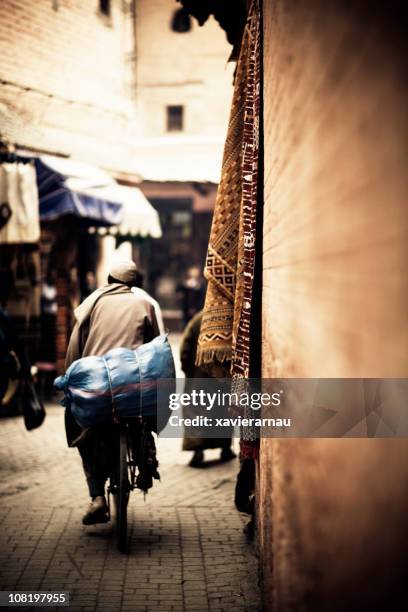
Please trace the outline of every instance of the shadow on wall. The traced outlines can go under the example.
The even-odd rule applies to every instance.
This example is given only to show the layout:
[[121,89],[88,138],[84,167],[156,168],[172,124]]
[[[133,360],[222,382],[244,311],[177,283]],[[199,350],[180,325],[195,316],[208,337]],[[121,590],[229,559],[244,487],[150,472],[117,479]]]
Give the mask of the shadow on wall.
[[[264,1],[265,209],[264,214],[263,377],[408,377],[408,282],[406,273],[408,217],[407,202],[407,44],[403,33],[407,20],[403,3],[330,2],[301,0],[291,7],[286,0]],[[407,538],[408,488],[408,443],[404,440],[320,439],[312,440],[264,440],[261,447],[259,511],[259,535],[266,609],[275,611],[342,612],[349,610],[390,612],[407,608],[405,545]]]

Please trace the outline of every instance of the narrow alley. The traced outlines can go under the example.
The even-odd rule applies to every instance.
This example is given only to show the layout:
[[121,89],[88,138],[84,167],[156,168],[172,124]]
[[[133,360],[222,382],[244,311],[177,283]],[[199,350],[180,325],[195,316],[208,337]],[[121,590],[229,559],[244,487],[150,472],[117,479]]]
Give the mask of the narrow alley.
[[[408,1],[401,0],[23,0],[0,0],[0,609],[134,612],[408,612],[408,315]],[[161,431],[154,449],[152,429]]]
[[204,610],[259,610],[260,601],[257,583],[257,562],[253,545],[247,541],[243,531],[246,521],[233,507],[233,491],[237,469],[236,461],[225,464],[217,463],[218,451],[208,451],[209,467],[195,470],[187,466],[189,455],[180,451],[181,440],[161,439],[158,444],[161,479],[143,500],[143,494],[136,491],[131,495],[129,507],[130,548],[127,556],[117,552],[112,524],[89,527],[82,527],[81,518],[87,503],[87,493],[78,453],[66,447],[62,408],[57,405],[47,406],[47,417],[42,427],[32,432],[26,432],[21,416],[2,420],[0,432],[0,589],[5,590],[62,590],[70,592],[70,609],[88,611],[101,609],[165,611]]

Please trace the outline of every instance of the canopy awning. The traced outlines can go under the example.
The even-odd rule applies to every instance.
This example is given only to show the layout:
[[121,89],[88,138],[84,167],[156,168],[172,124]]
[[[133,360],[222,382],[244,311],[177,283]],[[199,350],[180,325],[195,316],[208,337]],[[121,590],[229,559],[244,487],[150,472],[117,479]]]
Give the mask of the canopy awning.
[[115,191],[118,187],[117,183],[106,173],[96,167],[67,159],[50,156],[43,156],[35,159],[40,208],[40,220],[45,221],[50,221],[69,214],[82,218],[97,226],[107,226],[116,225],[121,222],[123,215],[123,207],[120,197]]
[[107,228],[100,228],[97,230],[99,234],[107,234],[133,237],[136,236],[158,238],[162,237],[162,232],[158,213],[139,188],[133,187],[128,187],[120,185],[115,186],[107,189],[112,189],[112,197],[119,198],[123,206],[123,215],[122,220],[118,225]]

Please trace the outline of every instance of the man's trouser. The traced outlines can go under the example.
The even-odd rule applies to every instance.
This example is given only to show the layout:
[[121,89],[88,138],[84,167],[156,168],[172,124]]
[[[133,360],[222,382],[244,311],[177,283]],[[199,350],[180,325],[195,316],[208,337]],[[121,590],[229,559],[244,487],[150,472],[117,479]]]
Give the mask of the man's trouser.
[[83,467],[87,481],[90,497],[105,496],[105,485],[106,481],[111,475],[115,465],[117,464],[119,453],[119,428],[114,426],[110,423],[109,425],[96,427],[88,430],[86,437],[78,443],[78,449],[82,459]]
[[[84,470],[88,485],[90,496],[94,498],[105,494],[105,483],[117,466],[119,458],[119,446],[120,440],[119,427],[110,422],[109,424],[89,429],[83,439],[78,442],[77,446],[81,456]],[[153,486],[153,479],[159,479],[155,442],[151,431],[156,431],[156,420],[152,417],[144,417],[143,422],[137,421],[129,422],[129,430],[133,459],[137,466],[138,474],[136,480],[136,486],[145,492]]]

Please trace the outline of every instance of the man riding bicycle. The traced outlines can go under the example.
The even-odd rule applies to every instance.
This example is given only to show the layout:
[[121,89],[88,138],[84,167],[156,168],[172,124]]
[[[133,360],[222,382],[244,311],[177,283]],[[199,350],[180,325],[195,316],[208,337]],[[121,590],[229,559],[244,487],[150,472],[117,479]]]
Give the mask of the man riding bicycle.
[[[74,360],[87,356],[100,356],[117,347],[134,349],[160,335],[153,304],[142,292],[136,293],[132,292],[132,287],[136,284],[138,272],[136,265],[130,260],[120,260],[111,267],[108,278],[108,284],[89,295],[75,311],[76,322],[68,346],[65,365],[67,369]],[[83,518],[83,524],[105,523],[110,519],[105,496],[105,484],[112,467],[112,459],[118,446],[118,431],[111,423],[89,429],[82,429],[75,421],[68,407],[65,413],[65,422],[68,445],[77,447],[81,457],[91,499],[89,507]]]

